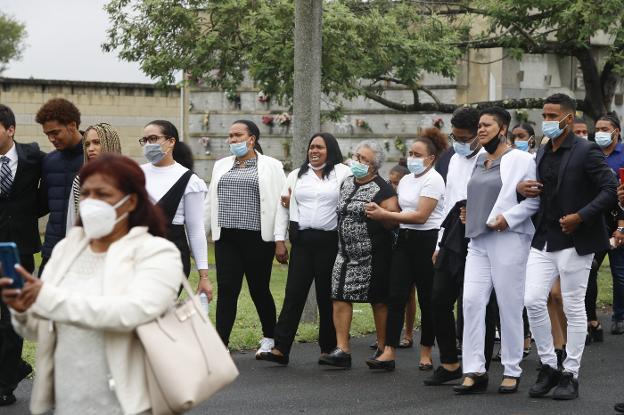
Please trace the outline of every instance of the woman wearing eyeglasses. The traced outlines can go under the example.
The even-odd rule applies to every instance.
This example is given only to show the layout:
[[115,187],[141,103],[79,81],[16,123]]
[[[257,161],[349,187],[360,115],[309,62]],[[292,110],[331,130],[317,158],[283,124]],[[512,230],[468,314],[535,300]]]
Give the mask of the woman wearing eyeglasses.
[[148,162],[141,167],[146,177],[146,187],[151,200],[161,208],[167,220],[168,226],[167,238],[180,249],[185,274],[188,279],[190,272],[190,257],[192,253],[200,275],[198,291],[205,292],[210,302],[212,298],[212,286],[208,278],[208,255],[207,242],[203,218],[203,208],[204,200],[208,190],[205,182],[189,169],[176,161],[176,155],[183,143],[179,142],[178,130],[171,122],[163,120],[155,120],[144,126],[144,136],[138,140],[143,148],[143,153]]

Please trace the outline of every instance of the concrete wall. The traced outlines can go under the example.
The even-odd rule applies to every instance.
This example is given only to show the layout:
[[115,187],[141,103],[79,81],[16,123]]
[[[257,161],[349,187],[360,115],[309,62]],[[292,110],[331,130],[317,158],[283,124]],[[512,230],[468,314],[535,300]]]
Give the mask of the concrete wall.
[[57,97],[65,98],[73,102],[81,112],[81,129],[86,129],[89,125],[105,121],[119,130],[123,153],[142,163],[144,162],[141,149],[137,140],[141,137],[144,125],[153,119],[167,119],[179,126],[180,121],[180,92],[176,88],[161,89],[149,84],[136,84],[20,79],[0,78],[0,103],[11,107],[16,115],[17,126],[16,139],[23,142],[35,141],[39,143],[43,151],[50,152],[53,148],[43,133],[40,125],[35,122],[35,115],[38,110],[47,100]]

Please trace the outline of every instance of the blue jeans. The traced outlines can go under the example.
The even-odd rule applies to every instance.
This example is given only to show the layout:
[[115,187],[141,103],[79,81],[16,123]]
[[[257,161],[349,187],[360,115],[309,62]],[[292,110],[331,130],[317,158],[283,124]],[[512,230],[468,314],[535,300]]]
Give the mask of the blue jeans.
[[613,315],[612,320],[617,321],[624,320],[624,248],[620,247],[609,251],[609,258],[613,281]]

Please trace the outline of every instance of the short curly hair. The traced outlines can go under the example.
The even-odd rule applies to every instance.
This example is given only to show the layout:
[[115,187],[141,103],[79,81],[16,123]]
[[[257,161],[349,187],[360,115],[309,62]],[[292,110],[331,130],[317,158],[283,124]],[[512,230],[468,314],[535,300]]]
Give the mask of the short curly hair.
[[46,102],[38,111],[35,118],[36,122],[42,125],[49,121],[56,121],[63,125],[67,125],[72,122],[76,122],[76,127],[80,126],[81,116],[80,112],[78,109],[73,103],[63,98],[53,98]]

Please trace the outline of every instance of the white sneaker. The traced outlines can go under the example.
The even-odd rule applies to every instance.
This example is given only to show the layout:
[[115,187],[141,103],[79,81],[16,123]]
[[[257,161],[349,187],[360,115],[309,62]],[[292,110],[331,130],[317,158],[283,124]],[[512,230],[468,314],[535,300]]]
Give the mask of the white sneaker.
[[275,339],[263,337],[259,342],[260,346],[257,350],[256,353],[256,358],[258,357],[260,353],[265,352],[271,352],[271,351],[274,346],[274,340]]

